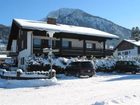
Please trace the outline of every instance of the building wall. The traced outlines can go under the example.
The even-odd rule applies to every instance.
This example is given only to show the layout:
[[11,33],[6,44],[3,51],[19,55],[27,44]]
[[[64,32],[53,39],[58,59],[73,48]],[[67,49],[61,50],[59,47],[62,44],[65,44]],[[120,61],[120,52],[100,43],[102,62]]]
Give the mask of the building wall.
[[[73,39],[69,39],[63,38],[63,40],[71,41],[72,43],[72,47],[76,47],[83,48],[83,40]],[[95,44],[97,49],[102,49],[103,47],[103,43],[98,42],[96,41],[92,41],[86,40],[86,44],[87,43]]]
[[63,41],[71,41],[72,42],[72,46],[70,47],[77,47],[82,48],[83,46],[83,40],[71,39],[63,38]]
[[26,70],[26,61],[29,56],[32,55],[32,32],[30,31],[28,32],[27,33],[27,38],[26,36],[27,40],[26,38],[27,42],[26,40],[27,46],[27,48],[20,51],[18,57],[18,67],[24,70]]
[[121,51],[117,49],[114,53],[114,56],[138,56],[138,47],[134,47],[134,49],[130,49],[124,50]]
[[11,50],[12,52],[16,52],[17,50],[17,40],[13,40],[12,43]]
[[[70,41],[71,43],[71,48],[83,48],[83,40],[74,39],[62,38],[63,41]],[[47,37],[45,37],[33,36],[34,40],[36,38],[37,39],[41,39],[42,41],[40,47],[40,48],[49,47],[48,44],[48,42],[49,38]],[[97,49],[102,49],[103,47],[103,43],[102,43],[95,41],[90,41],[86,40],[86,43],[96,44],[95,45]],[[55,48],[59,48],[60,46],[60,39],[54,38],[52,39],[56,42],[54,43],[53,44],[54,49]]]

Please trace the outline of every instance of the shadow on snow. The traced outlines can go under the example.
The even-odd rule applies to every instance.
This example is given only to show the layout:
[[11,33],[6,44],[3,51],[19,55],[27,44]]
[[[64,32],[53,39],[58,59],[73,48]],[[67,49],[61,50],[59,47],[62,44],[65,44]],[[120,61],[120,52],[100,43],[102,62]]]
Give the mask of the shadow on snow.
[[121,75],[118,76],[120,77],[113,78],[105,81],[109,82],[112,81],[117,81],[130,80],[140,80],[140,74],[133,74],[135,75],[129,74],[123,74],[125,75],[121,74]]

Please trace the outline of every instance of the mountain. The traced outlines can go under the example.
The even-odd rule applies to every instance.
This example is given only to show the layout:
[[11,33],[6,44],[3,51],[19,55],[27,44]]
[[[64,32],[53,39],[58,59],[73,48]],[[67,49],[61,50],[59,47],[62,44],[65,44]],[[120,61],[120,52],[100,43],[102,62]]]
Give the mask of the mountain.
[[[131,34],[131,30],[128,29],[118,25],[106,19],[96,16],[94,16],[83,11],[79,9],[72,9],[66,8],[62,8],[60,9],[59,9],[55,11],[50,12],[44,19],[41,20],[46,21],[47,21],[47,17],[53,17],[57,19],[57,23],[64,24],[79,26],[94,28],[100,30],[117,35],[120,37],[120,40],[118,41],[115,40],[106,42],[108,43],[115,46],[123,39],[127,39],[129,38]],[[9,32],[10,32],[10,27],[0,24],[0,44],[7,44]]]
[[121,38],[119,39],[121,40],[113,42],[115,41],[114,40],[110,42],[112,45],[116,46],[118,43],[119,42],[123,39],[127,39],[129,38],[131,34],[131,30],[128,29],[118,25],[106,19],[96,16],[94,16],[83,11],[79,9],[72,9],[66,8],[63,8],[59,9],[55,11],[50,12],[43,20],[43,21],[47,21],[47,17],[50,17],[56,18],[57,22],[58,23],[62,24],[73,25],[87,27],[93,28],[107,32],[113,34],[117,35]]
[[4,40],[3,41],[3,43],[7,43],[8,37],[10,31],[10,27],[0,24],[0,39]]
[[2,50],[6,50],[6,46],[8,41],[8,36],[10,31],[10,27],[0,24],[0,52]]

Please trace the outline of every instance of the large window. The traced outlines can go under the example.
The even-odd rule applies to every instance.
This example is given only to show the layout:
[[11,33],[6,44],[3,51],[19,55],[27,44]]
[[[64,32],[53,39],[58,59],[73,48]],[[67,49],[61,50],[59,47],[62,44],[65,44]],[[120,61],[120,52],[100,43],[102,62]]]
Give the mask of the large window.
[[41,47],[41,39],[38,38],[34,38],[33,43],[34,47],[38,47],[36,48]]
[[87,48],[91,49],[92,47],[92,43],[86,43],[86,48]]
[[70,48],[71,46],[71,41],[63,40],[62,43],[62,47],[65,48]]
[[24,65],[24,57],[22,57],[21,60],[21,65]]
[[96,44],[94,43],[86,43],[86,47],[87,49],[91,49],[95,50],[96,48]]

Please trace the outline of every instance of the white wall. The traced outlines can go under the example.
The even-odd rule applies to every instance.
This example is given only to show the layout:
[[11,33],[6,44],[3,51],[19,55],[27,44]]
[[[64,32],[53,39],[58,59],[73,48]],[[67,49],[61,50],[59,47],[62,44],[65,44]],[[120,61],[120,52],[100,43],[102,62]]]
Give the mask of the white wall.
[[[116,50],[114,53],[114,55],[115,57],[120,56],[132,56],[130,57],[134,56],[138,56],[138,47],[134,47],[134,49],[126,50],[120,51]],[[128,52],[128,55],[125,55],[125,52]],[[120,53],[120,55],[117,54]]]
[[[63,38],[63,40],[71,41],[72,43],[72,47],[78,47],[83,48],[83,40],[73,39],[71,39]],[[86,43],[94,43],[96,46],[96,48],[103,48],[103,43],[100,43],[96,41],[90,41],[86,40]]]
[[16,52],[17,44],[17,40],[13,40],[12,43],[11,51],[14,52]]
[[[18,67],[24,69],[22,70],[26,70],[26,60],[31,54],[32,56],[32,32],[30,31],[28,32],[27,33],[27,49],[25,49],[19,52],[18,59]],[[21,60],[24,56],[24,65],[21,64]]]

